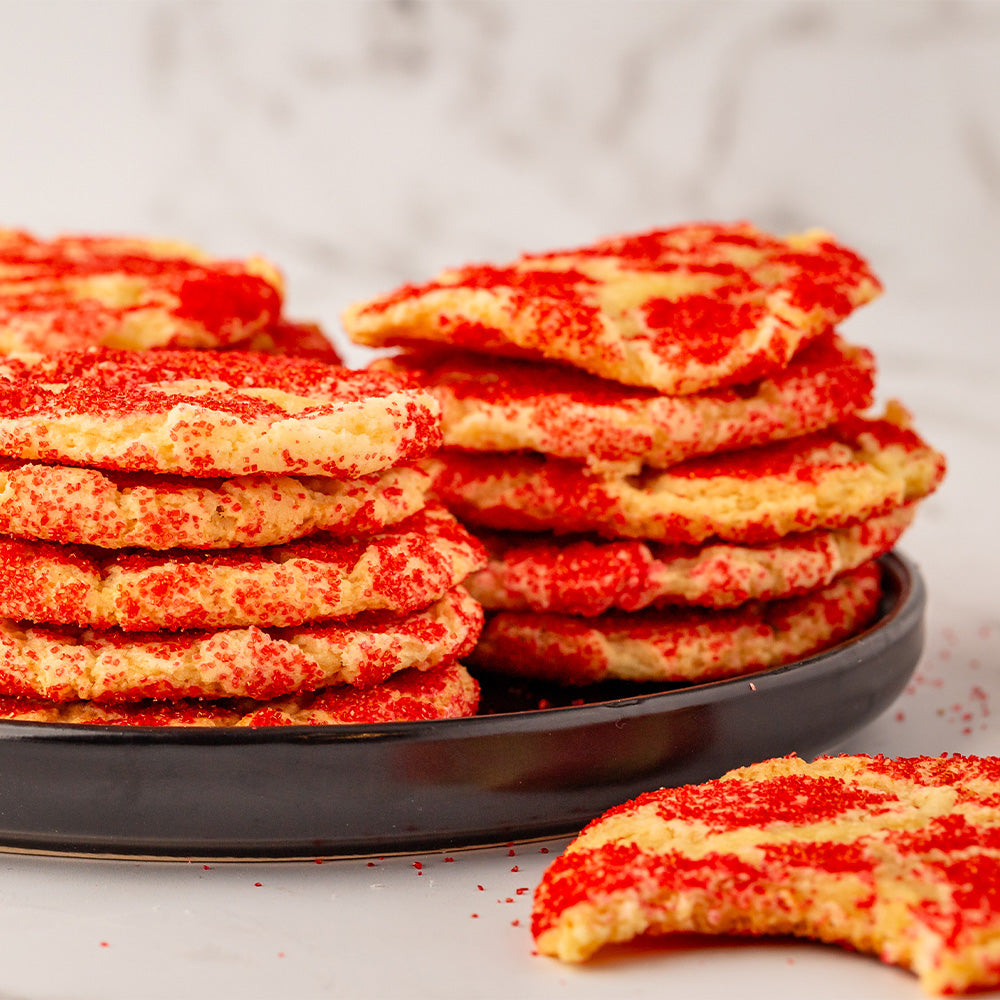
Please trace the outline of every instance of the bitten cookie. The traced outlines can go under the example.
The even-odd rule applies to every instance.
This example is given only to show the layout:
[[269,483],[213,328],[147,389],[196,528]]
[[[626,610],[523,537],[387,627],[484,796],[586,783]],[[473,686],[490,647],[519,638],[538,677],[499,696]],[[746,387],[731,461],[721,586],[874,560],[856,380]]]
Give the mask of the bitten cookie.
[[763,762],[700,785],[654,791],[613,809],[589,825],[546,872],[535,895],[532,928],[540,952],[569,961],[582,961],[606,944],[650,935],[680,932],[750,935],[791,934],[847,946],[912,970],[929,993],[958,993],[1000,985],[1000,759],[954,756],[893,759],[859,756],[821,758],[811,764],[794,757]]
[[244,261],[214,260],[196,248],[181,243],[128,237],[68,235],[46,240],[18,230],[0,230],[0,353],[19,351],[53,352],[64,349],[99,345],[136,350],[158,347],[215,347],[240,341],[279,320],[284,286],[278,271],[267,261],[256,257]]
[[746,448],[817,431],[871,404],[875,363],[870,353],[828,333],[800,350],[785,369],[745,387],[712,389],[686,396],[664,396],[652,390],[631,388],[561,365],[486,357],[468,352],[414,351],[375,361],[371,368],[408,374],[434,393],[441,404],[444,442],[446,447],[491,452],[531,451],[580,462],[597,471],[637,472],[643,465],[661,468],[696,455]]
[[356,478],[430,454],[441,442],[439,406],[430,394],[398,376],[344,369],[308,359],[260,354],[193,351],[124,352],[98,349],[63,353],[51,358],[12,356],[0,361],[0,455],[52,463],[208,477],[265,474],[301,474]]
[[412,613],[372,612],[341,622],[315,623],[288,629],[236,628],[212,631],[126,633],[119,630],[92,631],[0,620],[0,694],[62,702],[85,700],[110,703],[191,698],[245,697],[262,700],[343,684],[367,688],[380,683],[399,670],[428,668],[463,657],[475,642],[482,625],[482,608],[458,587],[428,607]]
[[751,602],[731,610],[709,610],[698,608],[643,610],[631,614],[611,612],[593,617],[534,612],[497,612],[489,617],[476,648],[467,660],[470,665],[502,674],[579,686],[611,679],[665,682],[703,682],[761,671],[811,655],[858,633],[874,619],[881,594],[881,570],[870,562],[818,590],[798,597],[768,602]]
[[640,538],[679,544],[700,544],[710,538],[742,543],[768,542],[790,533],[837,528],[882,514],[933,492],[945,473],[945,459],[907,426],[909,417],[898,404],[890,408],[886,419],[849,418],[826,430],[789,441],[722,455],[692,459],[664,470],[650,470],[635,477],[592,474],[576,463],[527,455],[483,455],[451,450],[443,451],[433,493],[465,522],[490,528]]
[[489,556],[488,564],[464,581],[468,589],[488,610],[539,611],[593,617],[614,608],[628,612],[671,604],[690,604],[708,607],[732,607],[750,600],[772,600],[802,593],[827,585],[838,576],[890,551],[913,520],[917,504],[912,502],[890,513],[835,531],[816,531],[754,546],[719,543],[699,547],[665,546],[640,540],[554,539],[548,536],[489,534],[481,537]]
[[138,550],[114,551],[0,537],[0,618],[129,630],[219,628],[229,626],[279,627],[348,616],[371,610],[411,611],[433,602],[483,564],[485,557],[480,544],[443,508],[433,505],[375,536],[354,540],[315,535],[274,548],[213,551],[170,550],[160,553]]
[[0,534],[107,548],[139,547],[156,550],[178,548],[209,549],[280,544],[322,531],[338,537],[360,537],[373,534],[414,514],[425,505],[431,478],[428,470],[418,465],[401,466],[357,479],[335,479],[327,477],[248,476],[225,479],[210,479],[41,464],[0,457]]
[[563,361],[596,375],[630,385],[648,386],[668,394],[685,394],[720,385],[747,383],[782,368],[800,347],[879,294],[880,283],[862,259],[825,232],[814,231],[779,239],[743,222],[731,225],[704,223],[616,237],[574,250],[525,255],[505,266],[469,266],[445,272],[429,283],[405,286],[380,298],[350,306],[342,318],[348,334],[358,343],[377,347],[435,341],[487,353]]
[[258,702],[246,699],[149,701],[132,704],[108,704],[85,701],[57,703],[27,698],[0,697],[0,718],[15,721],[94,725],[172,727],[250,727],[359,724],[364,725],[460,718],[476,715],[479,702],[479,685],[462,665],[454,662],[424,670],[409,669],[394,675],[383,683],[370,688],[328,687],[315,692]]

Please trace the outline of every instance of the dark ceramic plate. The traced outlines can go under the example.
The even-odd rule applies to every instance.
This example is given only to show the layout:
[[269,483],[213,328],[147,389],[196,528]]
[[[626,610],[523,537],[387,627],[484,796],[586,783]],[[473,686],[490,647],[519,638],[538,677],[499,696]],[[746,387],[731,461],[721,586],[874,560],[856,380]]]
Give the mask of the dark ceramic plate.
[[[922,652],[925,591],[918,570],[903,558],[892,554],[882,560],[886,593],[878,621],[862,634],[832,650],[753,677],[675,688],[597,687],[572,695],[584,703],[559,705],[554,691],[513,689],[484,680],[484,714],[470,719],[378,725],[231,730],[136,728],[0,722],[0,849],[119,857],[198,858],[293,858],[422,851],[572,834],[605,809],[650,788],[710,779],[733,767],[793,752],[809,757],[825,751],[884,711],[906,685]],[[538,710],[543,698],[555,707]]]

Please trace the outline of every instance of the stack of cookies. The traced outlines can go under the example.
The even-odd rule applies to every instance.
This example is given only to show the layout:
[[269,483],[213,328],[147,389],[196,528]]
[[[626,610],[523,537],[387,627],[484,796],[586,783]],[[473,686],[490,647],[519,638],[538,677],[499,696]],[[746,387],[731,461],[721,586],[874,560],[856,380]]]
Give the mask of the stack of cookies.
[[443,409],[444,444],[434,492],[486,545],[490,562],[466,582],[488,611],[486,627],[469,663],[493,671],[575,685],[611,679],[686,682],[737,676],[795,660],[837,643],[867,626],[876,614],[882,586],[877,558],[892,548],[944,473],[944,459],[916,434],[902,405],[891,403],[882,417],[865,414],[873,399],[874,365],[871,353],[842,339],[837,324],[880,292],[879,281],[860,257],[823,231],[779,238],[742,224],[697,224],[609,239],[579,249],[523,256],[504,266],[467,266],[348,309],[343,319],[350,338],[365,346],[403,348],[372,367],[414,378],[437,396]]
[[428,503],[430,476],[420,463],[441,445],[439,406],[431,394],[397,375],[349,370],[309,357],[220,349],[257,341],[307,348],[313,329],[283,320],[279,287],[264,265],[193,263],[173,248],[159,252],[148,244],[72,239],[44,245],[22,236],[16,251],[9,236],[0,246],[0,333],[9,352],[0,367],[0,718],[161,725],[278,725],[450,717],[475,713],[479,688],[458,661],[473,646],[482,625],[482,609],[459,584],[485,562],[481,547],[443,507]]

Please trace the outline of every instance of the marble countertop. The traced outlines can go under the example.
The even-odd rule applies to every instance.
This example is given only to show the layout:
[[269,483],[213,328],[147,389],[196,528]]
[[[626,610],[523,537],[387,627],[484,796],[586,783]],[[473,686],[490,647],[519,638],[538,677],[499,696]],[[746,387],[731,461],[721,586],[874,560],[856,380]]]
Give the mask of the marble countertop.
[[[349,302],[469,259],[487,259],[685,219],[744,217],[779,231],[823,224],[868,256],[886,282],[886,296],[845,323],[844,334],[877,353],[880,398],[900,397],[926,438],[949,457],[948,479],[925,504],[901,548],[921,569],[929,589],[925,650],[912,682],[888,711],[831,751],[1000,754],[1000,614],[996,597],[1000,344],[994,298],[1000,267],[1000,5],[988,2],[600,2],[225,2],[0,0],[0,129],[5,149],[0,224],[37,230],[133,231],[186,238],[218,253],[266,253],[286,270],[290,314],[320,320],[354,363],[365,356],[341,341],[337,316]],[[872,959],[802,941],[637,944],[576,968],[534,955],[528,927],[532,890],[564,840],[394,857],[278,863],[146,862],[0,854],[0,929],[6,945],[0,996],[14,998],[298,997],[716,997],[905,1000],[922,996],[913,976]]]

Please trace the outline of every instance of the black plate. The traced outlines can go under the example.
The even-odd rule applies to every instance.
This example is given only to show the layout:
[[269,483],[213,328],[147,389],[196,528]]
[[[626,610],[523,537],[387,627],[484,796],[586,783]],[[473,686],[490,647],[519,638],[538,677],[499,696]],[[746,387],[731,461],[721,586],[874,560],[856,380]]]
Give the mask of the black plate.
[[383,725],[257,729],[163,729],[0,722],[0,849],[92,855],[203,858],[296,858],[421,851],[571,834],[605,809],[650,788],[714,778],[729,768],[796,751],[806,757],[821,753],[880,714],[904,688],[922,652],[925,591],[918,571],[907,560],[892,554],[882,559],[886,594],[878,621],[866,632],[829,652],[750,677],[638,694],[635,686],[586,690],[584,704],[538,710],[539,698],[555,698],[554,693],[484,684],[487,714],[468,719]]

